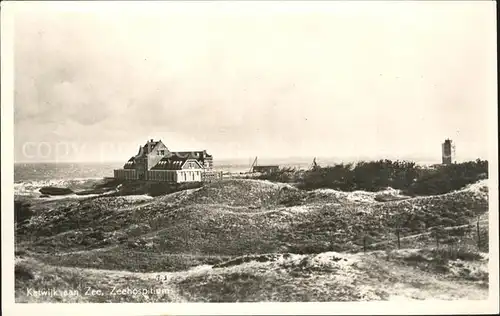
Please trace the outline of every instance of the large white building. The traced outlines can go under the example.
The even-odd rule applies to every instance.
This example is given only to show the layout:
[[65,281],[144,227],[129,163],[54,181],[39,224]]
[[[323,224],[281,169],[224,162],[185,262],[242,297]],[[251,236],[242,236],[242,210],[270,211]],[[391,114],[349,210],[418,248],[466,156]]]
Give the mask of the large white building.
[[180,183],[185,182],[199,182],[212,180],[218,178],[219,174],[212,171],[213,163],[213,157],[206,152],[206,150],[189,152],[172,152],[163,144],[161,140],[157,141],[151,140],[144,145],[140,147],[137,154],[129,159],[122,169],[118,169],[114,170],[114,177],[119,179],[132,180],[139,180],[160,181]]

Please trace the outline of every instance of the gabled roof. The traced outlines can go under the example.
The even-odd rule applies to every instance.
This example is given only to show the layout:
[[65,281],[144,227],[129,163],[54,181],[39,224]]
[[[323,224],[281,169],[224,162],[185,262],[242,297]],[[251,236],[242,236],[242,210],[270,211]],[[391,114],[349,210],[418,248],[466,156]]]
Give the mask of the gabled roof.
[[149,140],[142,146],[140,146],[139,154],[136,156],[140,156],[149,154],[150,152],[149,148],[154,149],[160,143],[164,145],[168,152],[168,148],[165,145],[161,140],[156,141],[150,140]]
[[143,147],[147,148],[149,143],[150,144],[151,144],[153,148],[161,141],[152,141],[154,142],[149,141],[148,142],[147,141]]
[[135,161],[135,157],[136,156],[132,157],[125,163],[124,168],[125,169],[135,169],[135,165],[136,165]]
[[181,159],[189,159],[204,160],[208,158],[212,158],[212,156],[206,153],[206,149],[201,151],[180,151],[170,152],[170,157],[175,157]]
[[143,147],[142,145],[143,151],[145,154],[149,154],[150,153],[149,146],[151,146],[151,149],[155,148],[159,142],[160,141],[147,141]]
[[[146,142],[143,146],[139,146],[138,153],[133,157],[126,163],[124,168],[129,169],[135,168],[135,159],[144,158],[149,155],[152,149],[157,147],[161,143],[165,148],[166,155],[164,157],[171,160],[169,160],[173,168],[179,163],[174,161],[182,160],[193,159],[199,162],[200,167],[202,168],[201,165],[205,164],[205,161],[213,159],[212,155],[209,155],[206,150],[190,151],[180,151],[172,152],[165,146],[161,140],[155,141],[152,139]],[[163,162],[162,165],[166,165],[166,162]]]
[[186,159],[178,158],[174,156],[175,157],[166,157],[160,160],[155,166],[150,169],[153,170],[181,170],[183,166],[187,161],[191,161],[196,163],[200,169],[202,169],[201,165],[194,159]]

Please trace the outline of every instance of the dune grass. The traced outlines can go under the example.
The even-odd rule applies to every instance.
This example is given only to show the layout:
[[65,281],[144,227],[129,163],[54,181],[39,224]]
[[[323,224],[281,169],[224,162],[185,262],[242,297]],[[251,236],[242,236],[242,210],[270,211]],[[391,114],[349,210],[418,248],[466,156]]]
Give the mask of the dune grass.
[[[106,271],[107,270],[97,271],[75,268],[70,268],[47,265],[31,258],[16,262],[16,269],[32,274],[31,278],[15,276],[15,295],[17,303],[38,303],[42,302],[59,303],[83,303],[128,302],[169,302],[176,301],[175,290],[170,290],[166,288],[155,278],[146,279],[133,273]],[[150,289],[159,289],[164,291],[151,291],[145,294],[141,291]],[[42,291],[52,294],[39,295]],[[132,289],[128,292],[124,290],[127,289]],[[138,290],[134,294],[133,289]]]
[[206,255],[183,253],[158,253],[145,249],[130,249],[126,247],[114,247],[109,249],[71,253],[58,253],[52,254],[30,253],[30,256],[48,264],[66,267],[92,268],[96,269],[119,270],[123,270],[135,272],[166,272],[183,271],[201,265],[212,265],[221,263],[232,258],[232,256],[210,255]]

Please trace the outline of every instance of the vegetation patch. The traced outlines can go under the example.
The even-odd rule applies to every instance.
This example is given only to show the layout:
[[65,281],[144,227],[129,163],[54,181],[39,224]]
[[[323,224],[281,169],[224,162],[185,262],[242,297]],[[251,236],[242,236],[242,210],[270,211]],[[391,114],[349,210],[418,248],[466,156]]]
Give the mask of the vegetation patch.
[[[58,267],[44,264],[34,259],[30,258],[16,262],[16,270],[28,273],[34,277],[27,278],[16,273],[15,286],[15,297],[17,303],[83,303],[87,302],[94,303],[104,303],[135,302],[139,303],[150,302],[168,302],[177,301],[174,289],[167,288],[154,278],[149,279],[130,273],[118,273],[110,271],[96,271],[74,268]],[[127,289],[136,290],[135,293]],[[146,293],[149,289],[156,289]]]
[[[316,167],[307,171],[302,171],[287,167],[274,172],[260,175],[259,179],[277,182],[294,183],[299,189],[312,190],[322,188],[328,188],[343,191],[351,191],[362,190],[372,192],[381,191],[388,187],[395,189],[402,190],[404,195],[432,195],[443,194],[458,190],[465,186],[487,178],[488,172],[488,162],[480,159],[473,161],[448,165],[442,165],[431,168],[419,166],[412,161],[386,160],[375,161],[362,161],[355,164],[349,163],[344,163],[323,167]],[[377,197],[381,200],[387,200],[389,197]]]
[[113,248],[101,250],[70,253],[50,254],[32,253],[31,255],[41,261],[49,264],[67,267],[90,268],[112,270],[123,270],[135,272],[170,272],[187,270],[194,267],[202,265],[215,265],[233,258],[230,256],[206,255],[199,255],[183,253],[172,254],[151,252],[145,249],[132,249],[124,247],[113,247]]
[[446,247],[440,248],[429,248],[409,250],[393,251],[387,252],[386,259],[390,261],[394,261],[414,267],[426,272],[438,273],[445,277],[460,280],[480,281],[479,285],[487,285],[489,277],[487,261],[477,250],[462,248]]
[[[99,197],[53,205],[42,210],[37,210],[31,218],[18,226],[16,238],[22,246],[31,251],[49,254],[83,252],[114,247],[125,253],[129,251],[162,254],[191,254],[225,256],[238,256],[267,253],[287,253],[309,254],[331,251],[355,251],[397,248],[396,240],[398,231],[402,246],[412,245],[405,237],[419,234],[425,239],[411,239],[412,243],[428,246],[434,243],[450,244],[445,238],[454,237],[459,245],[467,241],[475,241],[466,230],[446,230],[446,236],[434,236],[431,230],[436,225],[443,227],[466,225],[488,210],[488,199],[475,187],[437,196],[419,197],[399,201],[375,202],[368,193],[302,192],[296,189],[271,183],[254,180],[234,180],[200,189],[186,190],[154,198]],[[253,208],[243,205],[248,197],[247,191],[260,196],[260,200],[265,206]],[[299,199],[303,205],[285,206],[281,204],[283,196]],[[487,240],[487,225],[482,227],[480,239],[484,244]],[[221,193],[229,193],[233,204],[223,202],[226,197]],[[101,256],[107,252],[96,251],[94,256]],[[334,202],[320,203],[321,199]]]

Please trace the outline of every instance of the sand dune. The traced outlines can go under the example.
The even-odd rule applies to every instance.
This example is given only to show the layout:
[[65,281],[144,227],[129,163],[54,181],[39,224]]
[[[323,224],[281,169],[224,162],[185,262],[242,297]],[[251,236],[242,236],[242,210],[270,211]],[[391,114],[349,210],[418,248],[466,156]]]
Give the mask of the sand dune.
[[[405,260],[394,260],[374,255],[355,254],[363,249],[363,238],[369,237],[374,249],[395,250],[395,228],[402,225],[405,229],[405,236],[420,234],[436,223],[445,225],[452,220],[454,226],[466,224],[488,211],[486,183],[481,182],[448,194],[383,202],[374,199],[380,192],[342,192],[331,190],[302,191],[288,185],[255,180],[223,180],[222,182],[157,197],[136,196],[120,197],[105,196],[48,204],[38,209],[29,221],[18,227],[17,244],[18,254],[44,277],[44,270],[53,267],[65,267],[62,271],[88,271],[88,279],[96,278],[91,269],[103,269],[141,273],[173,273],[176,290],[158,300],[216,301],[263,300],[342,300],[389,299],[398,296],[396,292],[375,285],[374,279],[364,280],[360,286],[347,286],[348,281],[372,265],[379,270],[388,262],[400,271],[397,278],[405,297],[417,294],[406,280],[417,274],[418,267],[409,267]],[[464,296],[455,278],[449,279],[434,271],[427,271],[429,293],[423,295],[457,298]],[[349,267],[354,274],[330,274],[337,262],[329,257],[333,250],[343,258],[362,258],[365,269],[352,263]],[[405,238],[404,248],[428,248],[434,245],[432,238]],[[279,292],[259,290],[269,277],[286,290]],[[303,276],[296,259],[308,261],[309,276]],[[237,258],[256,256],[266,254],[275,259],[242,260]],[[321,290],[318,284],[341,287],[342,291]],[[237,292],[212,296],[225,289],[224,283]],[[471,297],[482,297],[484,290],[480,287],[470,293]],[[16,284],[18,293],[28,284],[20,281]],[[195,277],[189,270],[197,267],[200,274]],[[467,280],[474,289],[478,286],[474,280]],[[292,294],[291,289],[297,286],[303,289]],[[381,193],[400,194],[389,189]],[[230,265],[231,260],[243,263]],[[18,299],[28,299],[20,294]],[[300,275],[300,283],[294,275]]]

